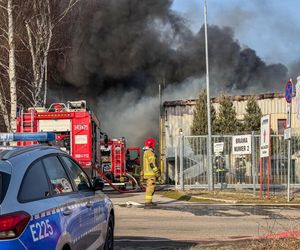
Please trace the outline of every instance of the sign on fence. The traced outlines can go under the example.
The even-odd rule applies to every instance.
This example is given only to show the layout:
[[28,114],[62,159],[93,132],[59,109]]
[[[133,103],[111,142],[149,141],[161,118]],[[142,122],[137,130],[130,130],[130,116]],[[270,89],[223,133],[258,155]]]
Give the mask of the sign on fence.
[[214,143],[214,154],[219,154],[223,152],[224,148],[224,142],[217,142],[219,143]]
[[291,135],[292,131],[291,133],[291,128],[286,128],[284,131],[284,139],[287,140],[291,139]]
[[251,135],[241,135],[237,136],[233,136],[232,139],[232,154],[237,155],[244,155],[251,154]]
[[270,141],[270,115],[266,115],[261,118],[261,129],[260,146],[260,156],[261,158],[265,157],[269,157]]

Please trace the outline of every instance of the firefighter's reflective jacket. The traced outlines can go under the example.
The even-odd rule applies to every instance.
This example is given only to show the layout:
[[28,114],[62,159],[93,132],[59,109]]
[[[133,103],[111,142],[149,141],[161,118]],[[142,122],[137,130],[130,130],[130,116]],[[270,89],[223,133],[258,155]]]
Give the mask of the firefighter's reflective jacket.
[[245,170],[246,168],[246,164],[244,159],[242,157],[239,161],[238,169],[239,168],[241,170]]
[[215,165],[214,167],[216,172],[224,172],[226,171],[225,162],[224,158],[221,156],[217,156],[215,159]]
[[159,171],[156,165],[156,157],[152,149],[148,149],[144,151],[143,160],[143,175],[145,179],[147,179],[153,177],[159,177]]
[[242,173],[246,172],[246,164],[245,159],[241,158],[236,158],[235,165],[236,170],[238,173]]

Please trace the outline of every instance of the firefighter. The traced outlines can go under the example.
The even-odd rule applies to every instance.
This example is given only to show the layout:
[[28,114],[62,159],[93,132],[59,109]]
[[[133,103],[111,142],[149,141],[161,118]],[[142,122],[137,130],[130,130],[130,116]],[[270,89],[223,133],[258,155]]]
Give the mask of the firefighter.
[[243,156],[239,156],[241,157],[237,158],[235,163],[236,167],[236,175],[238,183],[238,184],[243,183],[245,183],[246,166],[246,164],[245,160]]
[[136,181],[132,180],[132,184],[134,189],[141,181],[140,177],[141,175],[141,167],[138,163],[137,165],[137,161],[139,157],[138,155],[135,159],[131,159],[130,157],[130,153],[128,149],[127,148],[126,155],[126,171],[128,171],[133,176]]
[[155,190],[156,183],[156,179],[160,177],[160,171],[157,166],[156,163],[156,157],[154,152],[155,144],[156,144],[154,139],[152,138],[147,138],[145,142],[144,149],[143,147],[144,152],[143,159],[143,168],[141,172],[141,180],[145,179],[147,181],[146,188],[145,204],[145,208],[150,207],[156,205],[152,202],[152,198],[154,194]]
[[221,155],[217,155],[215,159],[215,169],[217,181],[217,183],[219,183],[221,184],[221,188],[223,188],[224,184],[226,184],[225,180],[226,170],[224,157]]

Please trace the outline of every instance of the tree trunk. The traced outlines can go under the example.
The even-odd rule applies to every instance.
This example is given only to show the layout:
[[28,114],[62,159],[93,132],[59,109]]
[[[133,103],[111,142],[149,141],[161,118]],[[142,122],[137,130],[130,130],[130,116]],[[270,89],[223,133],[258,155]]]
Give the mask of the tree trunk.
[[12,0],[8,0],[7,4],[8,22],[8,41],[9,61],[9,65],[8,72],[10,87],[10,95],[11,103],[10,108],[11,106],[10,115],[10,125],[11,123],[10,129],[11,133],[16,131],[16,120],[17,104],[16,83],[16,76],[15,55],[14,33],[13,11],[13,5]]
[[[0,91],[0,109],[2,112],[2,114],[5,126],[6,126],[7,131],[11,131],[10,125],[11,125],[9,120],[9,116],[6,104],[5,97],[3,95],[1,89]],[[2,83],[0,84],[2,85]],[[4,86],[0,86],[2,87]]]

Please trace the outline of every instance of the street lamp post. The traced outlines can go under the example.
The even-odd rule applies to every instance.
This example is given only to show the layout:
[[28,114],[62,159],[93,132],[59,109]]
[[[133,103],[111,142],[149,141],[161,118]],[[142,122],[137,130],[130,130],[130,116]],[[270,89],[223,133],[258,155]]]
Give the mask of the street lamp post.
[[206,0],[204,0],[204,18],[205,38],[205,43],[206,63],[206,81],[207,101],[207,109],[208,137],[207,141],[208,165],[208,186],[209,190],[213,190],[213,182],[212,163],[212,149],[211,128],[211,120],[210,99],[210,91],[209,86],[210,88],[209,77],[209,68],[208,53],[208,49],[207,28],[207,4]]

